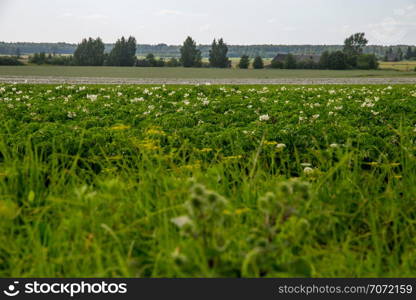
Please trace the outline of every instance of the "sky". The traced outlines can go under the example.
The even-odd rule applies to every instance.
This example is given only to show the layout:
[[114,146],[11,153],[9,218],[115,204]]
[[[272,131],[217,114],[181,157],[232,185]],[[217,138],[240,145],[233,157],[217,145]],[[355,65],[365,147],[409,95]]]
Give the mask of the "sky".
[[215,38],[222,37],[229,44],[341,44],[348,35],[357,32],[365,32],[371,44],[385,45],[402,44],[416,44],[416,0],[225,0],[198,1],[194,0],[154,0],[148,1],[130,0],[0,0],[0,41],[15,42],[67,42],[76,43],[85,37],[100,37],[107,43],[111,43],[121,36],[135,36],[139,44],[180,44],[190,34],[198,44],[209,44]]

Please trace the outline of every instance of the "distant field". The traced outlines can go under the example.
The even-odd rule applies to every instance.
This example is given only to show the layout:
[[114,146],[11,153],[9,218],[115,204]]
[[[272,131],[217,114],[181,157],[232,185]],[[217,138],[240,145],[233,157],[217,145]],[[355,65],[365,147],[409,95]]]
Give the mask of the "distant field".
[[416,72],[402,72],[391,70],[345,70],[341,71],[323,70],[282,70],[278,69],[246,70],[234,69],[184,68],[149,68],[127,67],[75,67],[53,66],[0,66],[0,76],[44,76],[85,77],[100,77],[123,78],[166,78],[195,79],[199,78],[210,79],[228,79],[226,78],[247,79],[302,78],[363,78],[368,77],[372,78],[377,77],[381,78],[388,77],[416,77]]
[[400,62],[380,62],[380,68],[382,69],[386,69],[404,71],[414,71],[416,67],[416,61],[402,61]]

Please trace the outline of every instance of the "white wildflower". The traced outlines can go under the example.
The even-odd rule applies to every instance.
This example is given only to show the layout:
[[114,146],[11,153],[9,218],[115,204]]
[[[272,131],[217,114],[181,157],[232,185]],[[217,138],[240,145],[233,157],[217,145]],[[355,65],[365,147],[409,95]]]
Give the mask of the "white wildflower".
[[89,94],[85,97],[88,97],[86,98],[92,101],[96,101],[98,97],[97,95],[91,95]]
[[263,115],[262,115],[259,117],[260,121],[266,121],[270,120],[270,116],[267,114]]
[[76,116],[76,113],[74,112],[69,111],[67,114],[67,117],[72,119],[73,118],[77,117]]
[[309,175],[314,173],[314,169],[310,167],[305,167],[303,171],[306,175]]

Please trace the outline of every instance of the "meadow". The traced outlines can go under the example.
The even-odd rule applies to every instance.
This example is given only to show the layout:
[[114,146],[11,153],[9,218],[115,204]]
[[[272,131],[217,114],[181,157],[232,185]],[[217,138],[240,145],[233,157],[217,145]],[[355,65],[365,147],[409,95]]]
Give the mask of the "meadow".
[[416,277],[416,85],[374,86],[201,86],[22,85],[0,84],[0,277]]
[[385,62],[381,61],[380,64],[380,68],[386,70],[395,70],[408,72],[409,71],[416,70],[416,60],[407,60],[409,61],[390,62]]
[[408,72],[393,70],[300,70],[270,69],[252,70],[254,69],[243,70],[235,68],[228,69],[208,68],[168,68],[170,67],[158,68],[124,67],[92,67],[60,66],[35,66],[0,66],[0,76],[18,76],[29,77],[33,76],[72,77],[92,77],[131,78],[170,79],[193,79],[197,78],[204,79],[253,79],[296,78],[362,78],[387,77],[391,78],[402,77],[416,77],[416,73],[412,70]]

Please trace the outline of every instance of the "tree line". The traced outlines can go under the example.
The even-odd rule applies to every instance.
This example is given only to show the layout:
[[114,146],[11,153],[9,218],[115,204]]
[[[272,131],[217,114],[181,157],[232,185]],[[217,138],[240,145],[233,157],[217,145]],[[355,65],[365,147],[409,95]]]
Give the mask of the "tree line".
[[[247,55],[253,58],[258,55],[264,58],[273,58],[276,53],[291,53],[295,55],[308,54],[320,55],[326,51],[332,52],[344,49],[343,45],[271,45],[228,45],[228,57],[235,58]],[[23,55],[32,55],[35,53],[48,53],[59,55],[73,55],[77,47],[77,44],[65,43],[34,43],[20,42],[16,43],[0,42],[0,54],[15,56],[18,51]],[[138,44],[136,50],[136,56],[145,57],[148,53],[152,53],[157,57],[168,59],[172,57],[180,59],[180,49],[181,45],[169,45],[162,43],[154,45],[146,44]],[[383,59],[387,50],[389,50],[390,46],[372,45],[366,45],[363,51],[366,54],[375,54],[378,58]],[[196,46],[201,52],[202,58],[208,58],[211,45],[200,45]],[[395,53],[399,48],[405,54],[409,45],[397,45],[391,47]],[[114,46],[114,43],[104,43],[105,53],[109,53]]]
[[395,62],[405,60],[403,59],[410,60],[416,60],[416,48],[414,48],[410,46],[408,46],[406,52],[402,51],[402,49],[401,48],[395,49],[394,47],[390,47],[387,49],[383,58],[384,61],[393,61]]
[[[127,66],[150,67],[202,67],[231,68],[231,62],[229,55],[229,47],[222,38],[213,40],[208,53],[208,62],[202,61],[202,53],[196,43],[191,37],[187,37],[179,49],[180,55],[179,59],[174,56],[167,60],[162,57],[157,58],[153,53],[148,53],[144,59],[138,59],[136,55],[137,51],[137,43],[135,38],[131,36],[126,39],[123,35],[114,45],[110,51],[106,53],[106,47],[100,37],[84,39],[77,46],[72,56],[41,53],[36,53],[29,57],[29,62],[36,64],[68,65],[85,66]],[[309,58],[305,55],[284,54],[284,59],[278,55],[273,58],[270,64],[265,64],[261,55],[256,55],[252,63],[250,57],[245,54],[241,56],[237,66],[242,69],[248,69],[251,64],[254,69],[270,68],[287,69],[331,69],[335,70],[354,69],[377,69],[379,65],[377,55],[364,53],[368,43],[364,33],[357,33],[347,38],[342,49],[333,51],[324,51],[318,60]],[[395,54],[399,60],[404,57],[411,59],[416,56],[416,50],[409,46],[404,55],[399,47]],[[0,64],[19,64],[19,59],[11,58],[0,60]],[[385,58],[387,61],[393,54],[392,46],[386,51]],[[20,50],[15,57],[20,57]]]
[[122,37],[118,39],[114,46],[109,53],[105,53],[105,46],[100,38],[92,39],[94,38],[83,39],[74,52],[73,56],[64,56],[41,53],[36,53],[29,58],[29,62],[37,64],[55,64],[85,66],[128,66],[151,67],[176,67],[180,66],[187,67],[211,67],[226,68],[231,67],[231,62],[228,57],[228,47],[222,39],[214,40],[209,55],[209,63],[203,63],[201,52],[197,47],[196,43],[191,37],[187,37],[180,49],[180,59],[173,57],[168,60],[161,58],[156,59],[155,55],[150,53],[143,59],[138,59],[136,56],[137,47],[135,38],[130,36],[129,38]]
[[[306,56],[306,59],[292,54],[279,55],[275,56],[270,65],[265,66],[261,57],[260,56],[256,56],[253,62],[253,69],[260,69],[266,67],[280,69],[330,69],[334,70],[357,69],[378,69],[379,65],[376,54],[365,54],[364,50],[368,42],[364,33],[356,33],[346,39],[342,50],[332,51],[324,51],[317,62],[315,60]],[[240,60],[238,67],[244,69],[249,68],[250,60],[247,55],[243,55]]]

